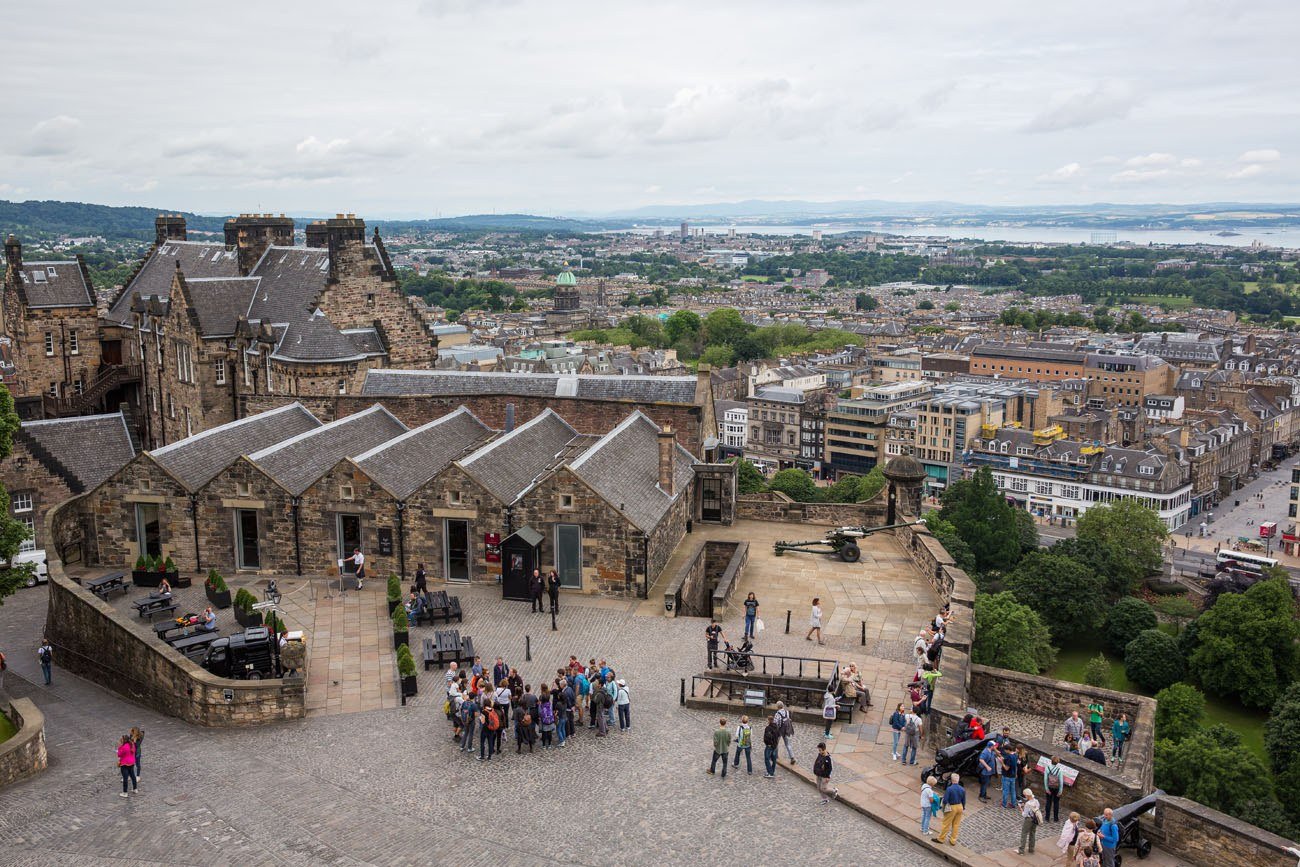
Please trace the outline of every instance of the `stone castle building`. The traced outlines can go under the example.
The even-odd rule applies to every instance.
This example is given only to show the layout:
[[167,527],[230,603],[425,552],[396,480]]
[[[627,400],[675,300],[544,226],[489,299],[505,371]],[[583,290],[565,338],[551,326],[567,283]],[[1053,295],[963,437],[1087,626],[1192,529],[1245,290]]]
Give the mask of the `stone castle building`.
[[349,213],[306,226],[306,246],[295,246],[292,218],[248,213],[227,221],[223,241],[189,240],[183,216],[159,215],[155,241],[119,294],[102,314],[96,310],[88,273],[80,261],[23,263],[21,243],[11,236],[7,243],[3,323],[13,367],[6,378],[25,417],[67,416],[128,406],[146,447],[159,447],[239,417],[241,397],[355,394],[369,370],[382,367],[420,368],[433,366],[437,342],[400,288],[378,231],[367,239],[364,221]]

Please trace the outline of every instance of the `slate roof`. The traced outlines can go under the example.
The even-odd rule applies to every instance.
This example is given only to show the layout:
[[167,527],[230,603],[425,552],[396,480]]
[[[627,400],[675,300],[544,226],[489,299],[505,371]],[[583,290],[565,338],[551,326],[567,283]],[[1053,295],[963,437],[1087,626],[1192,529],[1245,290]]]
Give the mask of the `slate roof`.
[[79,307],[94,306],[93,294],[87,285],[79,263],[74,260],[24,262],[20,274],[21,287],[27,307]]
[[343,329],[341,333],[353,344],[357,351],[365,355],[384,355],[386,351],[381,337],[377,328],[363,328]]
[[240,456],[320,427],[321,423],[298,402],[210,429],[149,453],[154,460],[179,480],[190,491],[196,491]]
[[480,483],[501,502],[508,505],[516,501],[558,458],[578,436],[577,432],[552,410],[548,409],[531,420],[482,447],[459,462],[460,466]]
[[[131,308],[133,300],[140,295],[167,298],[178,262],[187,280],[222,277],[240,278],[237,254],[220,243],[214,242],[169,241],[160,245],[145,261],[140,269],[112,305],[106,319],[120,323],[131,323]],[[236,312],[244,312],[242,307]]]
[[328,252],[319,249],[287,246],[269,246],[249,275],[263,278],[259,290],[253,297],[245,315],[251,321],[264,321],[270,323],[291,323],[303,320],[312,314],[319,294],[324,290],[328,277]]
[[400,500],[404,500],[462,455],[480,447],[493,437],[495,433],[462,405],[458,410],[379,445],[355,458],[356,463],[373,479]]
[[272,357],[286,360],[319,362],[328,361],[359,361],[366,357],[348,337],[339,331],[318,308],[311,316],[290,321],[277,343]]
[[674,448],[673,494],[669,494],[659,487],[658,426],[641,412],[636,411],[568,465],[571,470],[612,506],[618,508],[639,530],[649,533],[658,525],[675,500],[687,492],[692,481],[694,458],[678,444]]
[[259,286],[260,278],[253,277],[245,278],[236,277],[194,278],[185,277],[189,291],[189,302],[198,317],[200,334],[206,337],[226,337],[234,335],[239,315],[246,310]]
[[16,438],[54,474],[64,479],[74,494],[94,488],[131,460],[136,455],[123,414],[119,413],[23,422]]
[[292,495],[299,495],[344,458],[363,453],[407,431],[407,427],[378,403],[366,410],[309,430],[252,453],[247,456]]
[[372,396],[426,395],[431,396],[477,395],[481,394],[548,397],[567,396],[601,400],[620,400],[682,404],[694,404],[697,378],[690,376],[612,376],[593,374],[504,373],[468,371],[447,371],[376,369],[368,371],[361,394]]

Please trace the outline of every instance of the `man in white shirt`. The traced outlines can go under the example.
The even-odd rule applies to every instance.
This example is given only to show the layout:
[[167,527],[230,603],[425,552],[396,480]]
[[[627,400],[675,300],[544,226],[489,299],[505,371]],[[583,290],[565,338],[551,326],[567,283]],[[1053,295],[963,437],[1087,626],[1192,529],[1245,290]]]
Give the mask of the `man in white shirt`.
[[353,562],[356,567],[355,574],[357,581],[357,590],[362,589],[365,576],[365,556],[358,547],[356,548],[352,557],[346,559],[344,562]]

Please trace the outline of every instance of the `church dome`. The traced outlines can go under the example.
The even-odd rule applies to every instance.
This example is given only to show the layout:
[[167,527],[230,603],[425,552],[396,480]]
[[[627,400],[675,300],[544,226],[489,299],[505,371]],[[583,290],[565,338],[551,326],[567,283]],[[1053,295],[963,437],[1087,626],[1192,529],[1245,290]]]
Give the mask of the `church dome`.
[[562,272],[556,277],[556,286],[577,286],[577,278],[568,270]]

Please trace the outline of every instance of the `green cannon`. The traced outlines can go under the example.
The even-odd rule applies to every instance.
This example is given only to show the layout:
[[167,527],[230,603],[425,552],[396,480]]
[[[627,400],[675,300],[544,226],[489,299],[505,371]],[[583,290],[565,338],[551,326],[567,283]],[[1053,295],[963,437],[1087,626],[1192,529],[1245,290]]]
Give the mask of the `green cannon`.
[[876,527],[852,526],[844,526],[829,530],[823,539],[804,541],[778,541],[774,543],[774,551],[777,556],[782,556],[785,552],[790,551],[836,555],[845,562],[851,563],[859,561],[861,556],[859,539],[874,533],[909,526],[925,524],[924,518],[920,520]]

